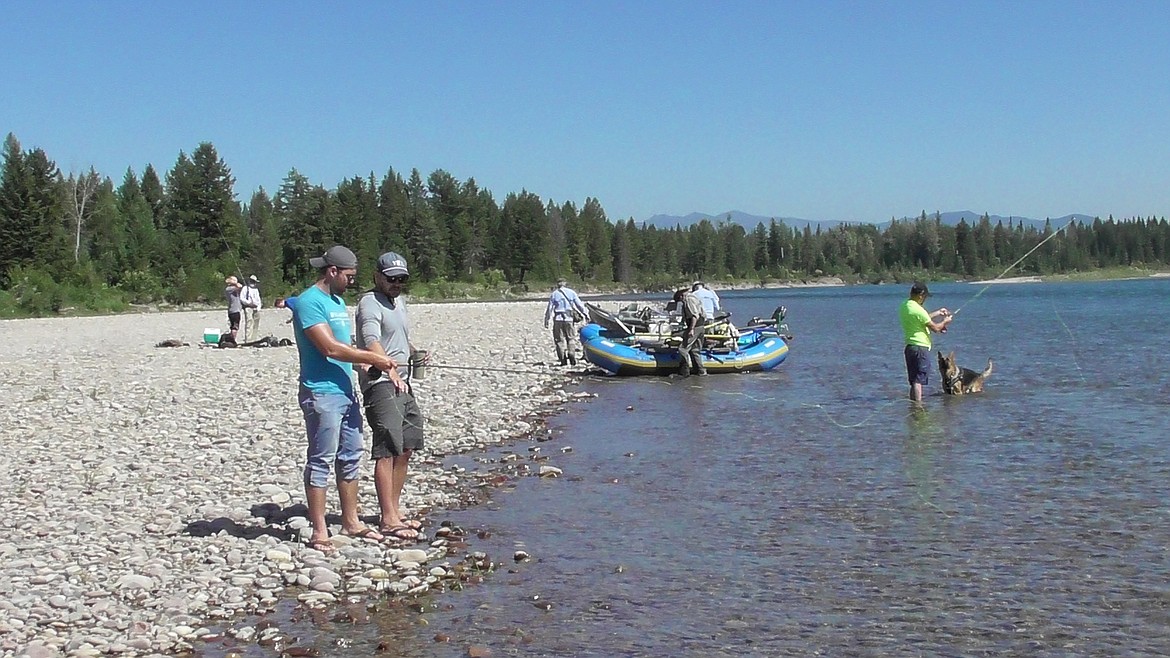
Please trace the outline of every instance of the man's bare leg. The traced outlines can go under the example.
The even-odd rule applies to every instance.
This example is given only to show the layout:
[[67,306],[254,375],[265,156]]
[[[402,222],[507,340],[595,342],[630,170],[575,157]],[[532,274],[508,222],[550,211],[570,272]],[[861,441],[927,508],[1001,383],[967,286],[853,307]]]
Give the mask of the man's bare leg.
[[381,527],[383,531],[403,525],[396,501],[393,496],[394,486],[394,456],[380,458],[375,461],[374,474],[375,486],[380,509],[381,521]]
[[910,387],[910,400],[916,402],[921,402],[922,398],[922,384],[918,383],[913,383]]
[[378,497],[381,515],[380,531],[398,539],[415,539],[418,535],[417,531],[403,520],[400,510],[400,500],[406,473],[406,464],[409,452],[404,455],[381,458],[375,461],[375,485]]
[[408,471],[408,463],[412,454],[412,450],[404,450],[403,454],[393,458],[394,462],[393,473],[392,505],[398,512],[399,518],[402,519],[401,504],[401,496]]
[[342,524],[343,532],[347,534],[360,534],[367,527],[360,521],[358,510],[358,480],[345,480],[338,478],[337,483],[342,514]]
[[322,487],[317,487],[305,484],[306,498],[309,510],[308,514],[313,530],[310,540],[315,543],[329,541],[329,533],[325,518],[326,502],[326,489]]

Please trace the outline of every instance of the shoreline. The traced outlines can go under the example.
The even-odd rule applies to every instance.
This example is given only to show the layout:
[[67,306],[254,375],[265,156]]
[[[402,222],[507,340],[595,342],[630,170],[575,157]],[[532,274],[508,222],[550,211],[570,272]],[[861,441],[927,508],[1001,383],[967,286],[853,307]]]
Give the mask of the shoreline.
[[[0,653],[71,654],[182,652],[216,637],[210,627],[223,627],[239,642],[280,643],[280,628],[233,627],[292,599],[309,606],[329,605],[340,598],[422,593],[457,583],[476,568],[457,529],[434,526],[434,512],[466,506],[477,487],[492,484],[484,472],[442,467],[445,458],[515,443],[544,429],[543,419],[590,395],[572,390],[576,378],[553,366],[551,339],[541,329],[544,302],[484,303],[412,304],[412,340],[430,351],[436,363],[416,386],[427,426],[427,448],[414,458],[402,503],[409,512],[427,516],[426,541],[399,547],[340,537],[336,488],[329,487],[329,511],[339,555],[330,558],[300,543],[307,530],[301,474],[305,444],[303,422],[296,400],[296,347],[217,349],[191,347],[155,348],[157,341],[193,336],[224,321],[220,311],[36,319],[0,323],[0,379],[22,404],[8,410],[1,464],[10,475],[0,488]],[[364,520],[377,515],[371,464],[363,460],[359,497]],[[260,333],[292,337],[285,310],[264,309]]]

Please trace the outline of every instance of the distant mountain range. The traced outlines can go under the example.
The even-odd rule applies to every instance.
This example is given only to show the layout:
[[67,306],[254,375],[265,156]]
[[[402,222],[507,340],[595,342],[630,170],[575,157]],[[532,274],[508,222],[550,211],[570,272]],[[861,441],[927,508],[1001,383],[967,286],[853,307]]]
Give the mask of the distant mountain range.
[[[750,232],[761,222],[767,227],[773,218],[778,222],[782,221],[790,227],[802,230],[807,224],[814,232],[818,229],[827,230],[843,224],[857,224],[863,222],[844,222],[836,220],[813,220],[791,217],[754,215],[736,210],[732,210],[714,215],[694,212],[684,216],[657,214],[644,221],[645,225],[668,229],[677,225],[685,228],[706,219],[716,224],[729,220],[744,227]],[[953,211],[940,213],[942,224],[954,226],[964,219],[970,226],[979,221],[983,214],[970,211]],[[1001,221],[1006,227],[1010,223],[1043,229],[1045,220],[1016,216],[988,215],[992,226]],[[1082,214],[1072,214],[1050,219],[1053,229],[1059,229],[1072,220],[1091,223],[1095,217]],[[915,220],[918,215],[911,217],[903,217],[898,220]],[[875,224],[880,227],[887,226],[889,222]],[[928,217],[933,218],[934,213],[928,213]]]

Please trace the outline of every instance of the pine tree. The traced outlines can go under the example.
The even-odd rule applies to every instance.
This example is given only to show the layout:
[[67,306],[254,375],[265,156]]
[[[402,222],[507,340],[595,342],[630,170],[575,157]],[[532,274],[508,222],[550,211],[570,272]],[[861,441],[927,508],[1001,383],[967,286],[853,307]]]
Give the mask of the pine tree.
[[5,142],[3,168],[0,172],[0,279],[7,283],[7,276],[15,266],[41,267],[51,271],[59,271],[72,262],[68,246],[68,239],[62,219],[65,215],[64,192],[57,167],[40,148],[21,153],[20,142],[10,132]]
[[611,256],[614,273],[614,281],[628,285],[633,282],[633,264],[632,251],[629,239],[629,235],[623,223],[613,229],[611,241]]
[[165,229],[163,215],[166,203],[165,189],[162,182],[153,165],[147,164],[143,172],[141,183],[142,194],[151,211],[154,224],[156,229]]
[[247,208],[246,217],[249,249],[243,256],[243,261],[248,272],[257,276],[264,288],[274,290],[285,286],[281,276],[282,266],[282,248],[277,220],[273,204],[262,186],[252,196]]
[[26,241],[27,193],[26,187],[28,178],[24,165],[23,153],[19,142],[13,134],[9,133],[5,141],[3,166],[0,170],[0,283],[7,284],[9,271],[16,266],[30,264],[32,260],[32,253]]
[[[507,245],[503,269],[508,280],[513,283],[523,283],[527,275],[545,262],[543,259],[547,229],[547,220],[543,201],[535,194],[523,190],[518,194],[510,194],[506,199],[502,209],[500,226],[502,243]],[[608,241],[605,252],[609,251]]]
[[122,184],[115,192],[117,208],[122,223],[126,228],[126,266],[133,271],[145,272],[150,270],[156,262],[158,237],[150,204],[145,197],[140,184],[132,169],[128,168],[124,176]]
[[580,213],[580,219],[586,231],[586,246],[592,278],[601,283],[606,283],[614,281],[612,255],[610,245],[610,233],[612,228],[598,199],[590,197],[586,199]]
[[425,186],[417,169],[413,169],[406,186],[407,211],[405,231],[408,252],[407,257],[412,274],[425,281],[436,280],[445,273],[446,237],[442,227],[437,220],[430,204]]
[[127,256],[128,241],[125,221],[118,209],[117,201],[111,181],[107,178],[100,182],[94,194],[89,221],[89,234],[87,243],[88,257],[97,273],[107,283],[115,285],[119,283],[126,272],[129,260]]
[[402,254],[407,251],[405,229],[409,208],[405,183],[399,174],[392,169],[389,169],[378,186],[378,199],[377,204],[379,241],[382,249]]

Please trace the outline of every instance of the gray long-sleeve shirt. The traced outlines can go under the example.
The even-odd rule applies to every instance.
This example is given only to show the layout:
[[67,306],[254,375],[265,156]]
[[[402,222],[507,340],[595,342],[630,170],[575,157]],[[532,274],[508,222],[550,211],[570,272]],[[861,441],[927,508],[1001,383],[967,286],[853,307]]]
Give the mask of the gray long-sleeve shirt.
[[[364,349],[376,342],[380,344],[387,355],[399,363],[399,375],[404,379],[408,378],[410,349],[409,334],[409,323],[404,299],[400,296],[392,300],[379,291],[371,291],[362,295],[357,305],[356,322],[357,329],[356,336],[357,347]],[[372,383],[365,377],[365,372],[359,372],[359,384],[364,392]]]

